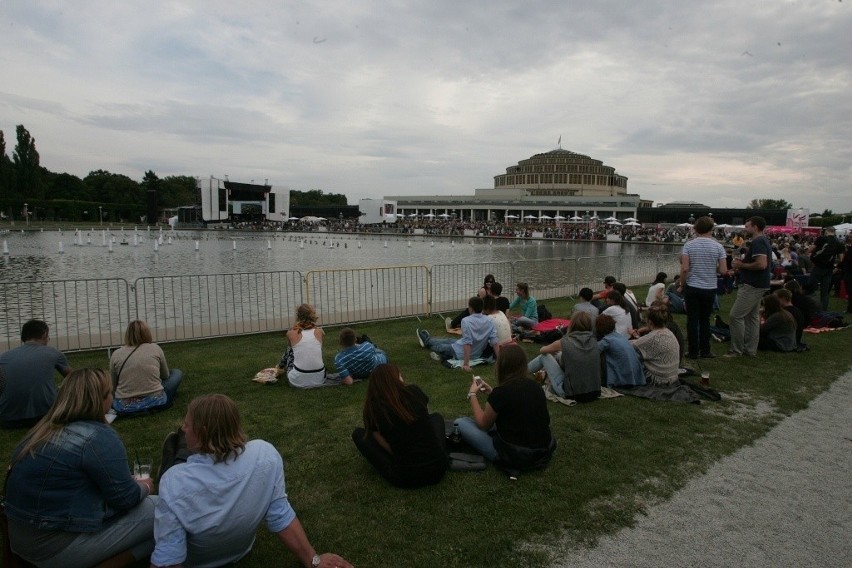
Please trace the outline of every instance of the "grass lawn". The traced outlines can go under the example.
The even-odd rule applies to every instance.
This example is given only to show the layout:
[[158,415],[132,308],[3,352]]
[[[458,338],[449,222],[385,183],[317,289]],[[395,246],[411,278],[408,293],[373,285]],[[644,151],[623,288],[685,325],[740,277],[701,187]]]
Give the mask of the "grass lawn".
[[[727,395],[722,402],[693,405],[649,401],[625,397],[572,407],[549,404],[552,428],[559,445],[549,469],[510,480],[492,468],[483,473],[449,473],[439,486],[409,491],[388,486],[360,456],[349,438],[353,428],[360,425],[366,384],[301,392],[282,384],[263,386],[250,381],[256,370],[276,364],[285,343],[280,333],[163,345],[170,364],[186,373],[174,408],[146,418],[118,419],[114,424],[132,457],[137,452],[159,460],[160,445],[167,432],[179,426],[188,402],[198,394],[224,392],[238,402],[249,437],[269,440],[285,457],[288,495],[317,551],[335,551],[360,567],[390,566],[547,566],[553,548],[593,544],[598,537],[628,525],[651,504],[665,498],[721,457],[753,442],[786,415],[797,412],[852,365],[849,330],[804,337],[812,350],[799,354],[761,353],[758,358],[700,360],[701,365],[711,373],[711,385]],[[450,418],[470,413],[466,395],[471,375],[440,366],[416,343],[415,328],[420,326],[437,335],[443,335],[443,318],[433,317],[419,321],[412,319],[360,325],[355,331],[368,334],[401,368],[405,381],[418,384],[431,397],[430,408]],[[262,526],[254,550],[241,566],[300,565]],[[72,367],[108,366],[104,350],[69,355]],[[0,452],[4,465],[23,431],[0,431]],[[330,362],[336,347],[339,328],[326,328],[325,359]],[[546,301],[555,317],[565,317],[574,302],[566,299]],[[723,297],[721,314],[726,321],[733,295]],[[477,367],[475,372],[492,382],[493,367]],[[713,344],[714,353],[721,356],[728,344]],[[833,297],[831,309],[842,310],[846,306]],[[523,344],[532,357],[540,346]]]

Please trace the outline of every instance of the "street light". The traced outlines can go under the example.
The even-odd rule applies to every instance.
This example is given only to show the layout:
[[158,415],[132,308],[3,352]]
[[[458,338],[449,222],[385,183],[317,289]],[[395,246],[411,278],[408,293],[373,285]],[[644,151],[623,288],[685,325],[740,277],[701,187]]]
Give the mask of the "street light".
[[24,211],[25,222],[26,226],[29,226],[29,218],[28,205],[25,201],[24,206]]
[[102,206],[99,206],[99,220],[101,227],[103,223],[103,215]]

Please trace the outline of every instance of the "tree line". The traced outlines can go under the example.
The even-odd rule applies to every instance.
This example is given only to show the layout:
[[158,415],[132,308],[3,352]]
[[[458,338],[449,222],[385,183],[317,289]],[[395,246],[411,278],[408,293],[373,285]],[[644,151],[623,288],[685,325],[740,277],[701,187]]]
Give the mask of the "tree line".
[[[4,132],[0,129],[0,218],[23,219],[25,212],[31,220],[64,221],[98,221],[102,217],[105,222],[143,222],[147,213],[149,192],[156,196],[156,210],[184,206],[201,205],[194,176],[167,176],[160,179],[153,170],[146,171],[141,181],[136,181],[125,175],[98,169],[81,178],[73,174],[53,172],[41,165],[35,139],[23,125],[16,125],[16,141],[11,156],[7,155],[7,145]],[[347,205],[346,195],[326,193],[314,188],[308,191],[291,191],[291,205]]]

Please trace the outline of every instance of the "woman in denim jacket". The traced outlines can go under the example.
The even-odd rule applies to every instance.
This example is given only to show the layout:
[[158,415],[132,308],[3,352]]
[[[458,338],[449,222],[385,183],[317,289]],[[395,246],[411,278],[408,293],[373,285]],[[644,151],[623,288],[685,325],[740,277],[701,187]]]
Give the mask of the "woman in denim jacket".
[[116,432],[105,422],[104,414],[112,405],[112,387],[109,375],[100,369],[83,369],[72,372],[60,385],[57,398],[45,417],[36,424],[13,453],[6,491],[6,513],[8,517],[11,546],[15,553],[39,567],[93,566],[111,557],[125,564],[148,557],[153,549],[153,520],[156,497],[149,496],[153,487],[151,479],[133,479],[129,469],[124,446]]

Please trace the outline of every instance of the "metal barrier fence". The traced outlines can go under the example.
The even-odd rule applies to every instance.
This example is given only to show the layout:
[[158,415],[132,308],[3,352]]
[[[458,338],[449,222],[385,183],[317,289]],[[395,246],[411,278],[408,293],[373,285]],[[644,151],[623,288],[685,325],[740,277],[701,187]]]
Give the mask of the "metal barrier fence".
[[648,257],[618,256],[546,259],[483,263],[373,268],[310,271],[304,274],[293,271],[139,278],[130,286],[124,279],[0,283],[0,349],[7,350],[18,344],[21,325],[30,319],[44,319],[51,327],[52,343],[62,350],[83,350],[121,345],[126,324],[133,319],[145,319],[158,342],[269,332],[288,328],[292,323],[296,306],[304,302],[314,304],[325,326],[414,316],[464,309],[468,298],[481,287],[484,275],[491,274],[504,285],[504,295],[512,298],[516,281],[526,281],[537,299],[575,296],[583,286],[598,290],[605,275],[612,275],[630,286],[650,283],[659,270],[672,276],[678,271],[679,253]]

